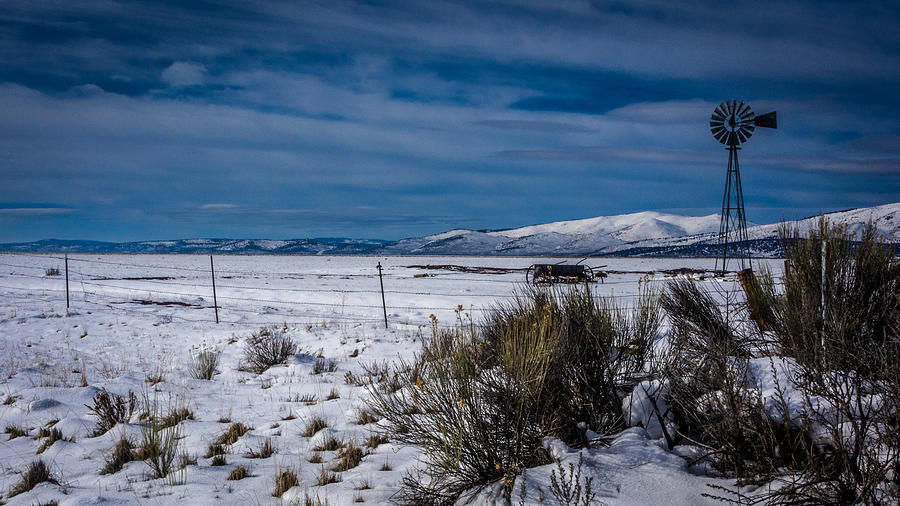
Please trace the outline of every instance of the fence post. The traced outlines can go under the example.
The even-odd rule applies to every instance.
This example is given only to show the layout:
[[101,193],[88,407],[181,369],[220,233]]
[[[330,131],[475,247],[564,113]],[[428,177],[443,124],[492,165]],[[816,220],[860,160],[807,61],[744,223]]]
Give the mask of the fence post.
[[382,272],[382,267],[379,260],[377,266],[381,290],[382,301],[383,305],[384,323],[386,330],[388,326],[386,311],[386,306],[384,292]]
[[820,336],[821,342],[821,346],[824,352],[825,346],[825,336],[826,314],[826,301],[825,297],[826,285],[826,240],[824,232],[820,236],[821,244],[821,288],[820,286],[821,298],[822,326],[822,331]]
[[218,325],[219,321],[217,302],[215,282],[215,278],[213,261],[213,257],[211,254],[210,257],[211,275],[212,281],[212,285],[214,301],[214,306],[216,322]]
[[64,257],[65,269],[66,290],[67,310],[67,314],[70,307],[69,281],[68,262],[68,257],[66,253]]

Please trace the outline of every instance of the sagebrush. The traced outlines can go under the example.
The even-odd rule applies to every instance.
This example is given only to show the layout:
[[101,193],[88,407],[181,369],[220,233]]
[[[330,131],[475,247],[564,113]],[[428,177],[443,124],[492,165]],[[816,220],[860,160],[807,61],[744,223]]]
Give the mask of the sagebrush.
[[582,446],[587,443],[586,428],[602,433],[616,432],[625,426],[621,408],[623,393],[651,373],[653,346],[662,316],[654,295],[645,292],[631,312],[606,299],[595,297],[587,287],[527,289],[510,303],[494,307],[480,326],[460,320],[455,329],[449,331],[433,326],[432,337],[424,342],[421,355],[413,364],[400,364],[405,373],[392,375],[386,370],[377,375],[398,382],[397,388],[384,388],[382,381],[370,383],[371,409],[376,416],[388,420],[390,439],[422,447],[428,464],[421,475],[408,475],[397,500],[404,503],[428,502],[442,504],[455,502],[465,492],[477,492],[478,487],[500,480],[508,499],[516,476],[525,468],[552,462],[541,440],[547,436],[559,437],[571,445]]
[[258,331],[254,332],[247,338],[245,347],[243,369],[259,374],[273,366],[286,363],[289,358],[297,353],[298,349],[296,344],[283,328],[272,326],[264,327]]

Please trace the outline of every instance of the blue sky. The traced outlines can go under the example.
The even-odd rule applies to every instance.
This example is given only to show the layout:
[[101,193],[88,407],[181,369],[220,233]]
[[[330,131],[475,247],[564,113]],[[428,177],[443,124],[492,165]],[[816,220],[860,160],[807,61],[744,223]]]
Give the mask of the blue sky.
[[708,131],[708,116],[721,100],[747,100],[758,114],[778,109],[779,130],[758,130],[740,154],[748,220],[759,223],[900,200],[900,5],[892,2],[722,2],[453,1],[282,1],[162,2],[108,0],[8,1],[0,15],[0,242],[47,238],[133,240],[199,237],[359,237],[393,239],[456,228],[506,228],[542,222],[648,210],[698,215],[720,211],[727,154]]

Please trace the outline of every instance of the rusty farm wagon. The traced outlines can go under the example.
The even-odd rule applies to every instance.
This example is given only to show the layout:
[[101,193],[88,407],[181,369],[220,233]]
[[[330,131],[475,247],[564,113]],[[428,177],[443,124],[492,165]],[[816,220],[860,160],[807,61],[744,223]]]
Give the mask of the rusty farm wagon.
[[532,264],[526,272],[526,281],[533,284],[574,283],[594,281],[596,277],[604,278],[606,273],[595,274],[594,270],[589,266],[578,264]]

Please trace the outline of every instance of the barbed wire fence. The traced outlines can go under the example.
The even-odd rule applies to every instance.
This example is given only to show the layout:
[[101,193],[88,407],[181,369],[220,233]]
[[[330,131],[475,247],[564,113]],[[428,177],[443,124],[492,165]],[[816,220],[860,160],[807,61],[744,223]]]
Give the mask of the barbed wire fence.
[[[174,320],[192,323],[219,323],[235,327],[280,324],[303,326],[339,323],[358,325],[380,324],[382,311],[387,311],[391,325],[403,327],[452,327],[462,313],[474,320],[497,304],[519,297],[525,285],[525,268],[494,269],[491,273],[470,275],[422,273],[412,274],[386,273],[384,291],[378,288],[378,274],[373,264],[371,273],[350,273],[224,269],[216,266],[214,279],[210,268],[128,262],[77,255],[4,253],[0,257],[0,288],[9,300],[38,301],[48,304],[68,304],[67,314],[103,310],[123,315],[162,318],[164,323]],[[619,307],[629,310],[645,286],[657,287],[672,276],[649,275],[651,271],[609,271],[618,273],[616,278],[594,284],[597,295],[615,300]],[[304,286],[265,286],[275,279],[301,283],[311,278],[318,280],[340,280],[355,285],[349,288]],[[143,306],[166,307],[170,310],[164,314],[138,310]],[[398,289],[409,286],[412,281],[428,289]],[[111,275],[110,267],[126,270],[125,274]],[[471,283],[488,289],[459,288]],[[218,291],[213,304],[213,278]],[[65,278],[59,270],[61,261],[65,267]],[[382,292],[387,298],[385,305],[380,304]],[[737,283],[737,279],[724,279],[725,283]],[[412,271],[423,266],[405,266]],[[625,288],[625,293],[616,293],[616,288]],[[465,303],[446,304],[452,300]],[[438,324],[432,317],[437,314]]]

